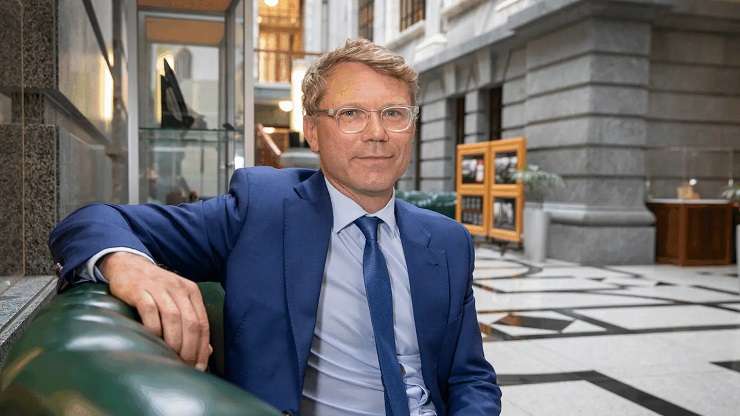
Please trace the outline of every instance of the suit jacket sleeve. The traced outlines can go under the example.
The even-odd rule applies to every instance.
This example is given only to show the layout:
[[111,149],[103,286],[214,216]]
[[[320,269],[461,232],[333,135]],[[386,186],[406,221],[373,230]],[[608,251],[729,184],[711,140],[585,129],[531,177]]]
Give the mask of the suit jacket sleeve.
[[469,251],[469,278],[464,303],[460,329],[454,354],[452,369],[448,382],[449,389],[448,402],[448,415],[458,415],[495,416],[501,413],[501,390],[497,384],[495,371],[485,358],[482,347],[482,341],[476,311],[472,288],[472,275],[474,267],[474,248],[470,234],[465,232]]
[[162,266],[184,277],[198,281],[221,279],[226,259],[235,243],[247,214],[248,190],[248,176],[246,170],[237,170],[232,177],[230,188],[227,194],[204,201],[174,206],[148,204],[134,205],[92,204],[75,211],[57,225],[50,235],[49,244],[54,260],[62,266],[61,277],[69,282],[75,270],[84,265],[87,260],[102,250],[113,247],[125,247],[137,250],[149,256]]

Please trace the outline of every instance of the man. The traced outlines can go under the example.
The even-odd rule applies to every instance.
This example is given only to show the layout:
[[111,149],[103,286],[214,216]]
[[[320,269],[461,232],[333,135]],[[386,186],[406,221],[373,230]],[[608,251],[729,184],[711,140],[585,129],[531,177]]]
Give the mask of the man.
[[257,168],[236,170],[227,195],[206,201],[176,206],[137,205],[130,206],[96,205],[83,208],[64,220],[51,234],[50,245],[56,261],[63,265],[64,279],[94,278],[109,281],[111,293],[138,310],[145,326],[160,336],[187,362],[204,370],[209,354],[207,318],[200,294],[192,281],[217,280],[225,287],[226,378],[288,414],[317,415],[498,415],[501,393],[492,368],[484,358],[471,287],[474,255],[472,240],[461,224],[394,199],[394,184],[408,167],[416,115],[417,75],[401,58],[365,40],[355,40],[320,58],[308,71],[303,82],[304,132],[312,150],[320,155],[321,171]]

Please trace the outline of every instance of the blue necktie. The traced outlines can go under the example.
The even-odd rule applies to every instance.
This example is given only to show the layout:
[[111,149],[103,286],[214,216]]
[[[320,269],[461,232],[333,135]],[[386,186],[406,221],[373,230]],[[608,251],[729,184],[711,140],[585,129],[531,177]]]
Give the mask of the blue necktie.
[[393,320],[393,305],[390,278],[384,256],[381,251],[377,239],[378,226],[382,222],[379,218],[363,216],[354,221],[364,235],[366,240],[363,257],[363,274],[378,358],[384,390],[386,412],[388,416],[409,416],[408,399],[405,386],[401,374],[401,367],[397,359],[396,353]]

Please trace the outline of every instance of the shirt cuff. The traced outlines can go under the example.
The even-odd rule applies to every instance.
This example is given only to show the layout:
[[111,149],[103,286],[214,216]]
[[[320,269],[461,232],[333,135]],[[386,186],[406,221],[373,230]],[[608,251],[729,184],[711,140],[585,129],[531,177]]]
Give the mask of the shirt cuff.
[[106,255],[116,252],[126,252],[139,255],[144,257],[153,263],[155,263],[153,259],[146,254],[134,249],[126,247],[114,247],[112,248],[104,249],[97,253],[87,261],[85,268],[78,273],[82,280],[83,281],[88,280],[106,283],[108,283],[108,281],[97,266],[97,262]]

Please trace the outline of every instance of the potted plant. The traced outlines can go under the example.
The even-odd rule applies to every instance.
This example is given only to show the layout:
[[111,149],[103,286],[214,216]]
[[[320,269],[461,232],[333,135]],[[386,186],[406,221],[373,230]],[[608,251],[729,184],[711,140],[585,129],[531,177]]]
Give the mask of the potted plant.
[[525,254],[530,260],[541,263],[545,261],[547,250],[547,242],[549,223],[549,216],[542,205],[546,192],[551,189],[564,187],[564,182],[559,175],[542,170],[538,166],[529,164],[521,170],[517,170],[512,173],[513,178],[524,185],[526,203],[524,210],[524,246]]
[[740,276],[740,221],[738,221],[738,217],[740,217],[740,184],[734,184],[732,181],[729,186],[723,191],[722,196],[733,204],[735,208],[734,213],[735,235],[736,262],[738,271],[738,276]]

